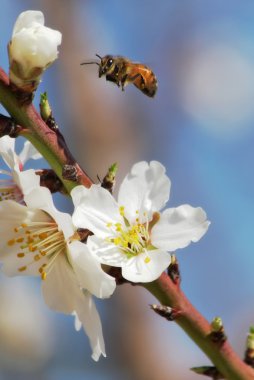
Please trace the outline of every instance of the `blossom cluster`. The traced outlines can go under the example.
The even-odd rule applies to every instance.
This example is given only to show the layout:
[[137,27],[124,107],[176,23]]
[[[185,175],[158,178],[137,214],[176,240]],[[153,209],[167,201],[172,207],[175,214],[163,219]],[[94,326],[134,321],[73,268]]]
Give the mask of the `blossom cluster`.
[[[170,265],[172,252],[199,240],[207,231],[209,224],[204,209],[186,204],[175,208],[164,208],[169,198],[171,183],[162,164],[156,161],[136,163],[120,185],[117,201],[111,193],[99,184],[94,184],[89,188],[79,185],[73,188],[70,194],[74,207],[73,215],[59,211],[55,206],[50,190],[40,185],[40,178],[34,169],[25,170],[24,165],[28,159],[37,159],[41,157],[29,142],[26,142],[22,151],[18,156],[15,150],[15,140],[7,136],[0,138],[0,154],[8,169],[0,171],[5,178],[0,180],[0,257],[2,271],[9,276],[24,275],[41,277],[43,296],[47,305],[54,310],[75,316],[75,325],[78,330],[82,325],[91,343],[93,360],[98,360],[101,355],[106,355],[100,318],[92,297],[109,298],[116,288],[115,278],[109,275],[111,266],[120,268],[122,276],[129,282],[142,283],[155,281]],[[41,12],[29,11],[21,14],[15,25],[12,41],[9,47],[11,80],[17,85],[23,80],[32,77],[17,76],[20,72],[35,73],[34,67],[44,68],[57,57],[57,47],[61,40],[59,33],[43,26],[44,20]],[[83,242],[81,230],[89,230],[89,237]],[[42,41],[46,43],[41,52],[39,48]]]
[[[10,276],[22,275],[39,276],[42,280],[42,291],[46,304],[51,308],[60,312],[75,315],[78,322],[76,326],[83,326],[89,338],[93,351],[93,357],[96,361],[101,354],[105,356],[105,350],[100,319],[91,295],[102,298],[111,296],[115,288],[115,280],[102,269],[101,264],[122,268],[122,277],[129,281],[141,283],[155,281],[170,264],[171,258],[170,253],[177,249],[186,247],[191,241],[196,242],[204,235],[209,225],[204,211],[200,208],[194,208],[189,205],[166,209],[160,213],[169,198],[170,180],[166,175],[164,167],[158,162],[138,162],[121,183],[117,202],[110,193],[99,185],[92,185],[90,189],[78,185],[72,190],[71,195],[74,205],[73,215],[58,211],[54,205],[52,195],[47,188],[40,186],[39,177],[33,169],[23,170],[23,165],[27,159],[40,157],[27,141],[19,157],[15,152],[13,139],[6,136],[0,139],[0,154],[9,168],[0,172],[9,178],[1,181],[0,192],[1,196],[0,209],[0,232],[2,236],[0,244],[0,258],[3,272]],[[94,234],[88,237],[86,245],[81,241],[79,229],[88,229]]]

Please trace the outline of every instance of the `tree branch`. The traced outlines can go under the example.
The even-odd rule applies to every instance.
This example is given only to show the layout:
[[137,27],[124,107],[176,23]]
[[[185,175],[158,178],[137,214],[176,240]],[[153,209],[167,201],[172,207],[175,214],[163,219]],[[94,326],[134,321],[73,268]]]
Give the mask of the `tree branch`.
[[[50,129],[42,119],[32,104],[21,104],[16,96],[12,92],[9,83],[9,79],[6,73],[0,68],[0,101],[5,108],[14,120],[18,124],[24,128],[22,135],[26,137],[32,143],[48,162],[64,185],[67,191],[70,192],[77,184],[81,184],[88,188],[92,185],[92,181],[76,162],[69,150],[61,134]],[[65,165],[72,165],[76,171],[76,181],[65,180],[62,174],[62,170]]]
[[158,280],[147,284],[141,284],[160,301],[162,305],[169,306],[179,311],[179,316],[174,320],[189,336],[211,360],[220,373],[224,375],[226,379],[233,380],[254,380],[254,370],[243,362],[235,352],[227,341],[222,344],[218,344],[211,339],[211,326],[207,320],[195,309],[178,286],[173,283],[169,276],[165,273],[163,273]]

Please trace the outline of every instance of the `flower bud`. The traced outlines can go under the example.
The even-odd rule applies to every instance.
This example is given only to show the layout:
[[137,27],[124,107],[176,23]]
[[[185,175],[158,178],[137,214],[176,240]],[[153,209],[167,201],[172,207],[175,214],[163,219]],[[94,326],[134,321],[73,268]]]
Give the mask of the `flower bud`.
[[33,11],[29,10],[21,13],[18,17],[14,26],[11,42],[9,42],[8,49],[10,68],[10,82],[16,86],[20,90],[24,92],[31,93],[36,89],[40,81],[40,78],[44,70],[52,64],[58,56],[58,52],[57,48],[61,43],[62,36],[60,32],[44,26],[44,14],[40,11]]

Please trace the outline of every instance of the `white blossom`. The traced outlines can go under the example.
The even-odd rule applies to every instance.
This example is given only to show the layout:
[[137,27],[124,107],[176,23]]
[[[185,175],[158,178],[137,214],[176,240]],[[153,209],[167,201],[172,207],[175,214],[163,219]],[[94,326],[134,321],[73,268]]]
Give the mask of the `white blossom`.
[[92,299],[92,295],[102,298],[109,297],[115,289],[115,280],[103,271],[97,257],[88,249],[87,245],[81,242],[69,214],[59,212],[54,206],[51,194],[47,188],[39,187],[25,196],[25,206],[9,200],[0,202],[0,229],[1,233],[0,246],[0,258],[3,272],[10,276],[23,275],[40,276],[42,280],[42,291],[46,304],[54,310],[68,314],[74,314],[77,320],[75,324],[77,329],[82,325],[89,338],[93,352],[92,356],[94,360],[98,360],[101,354],[105,356],[105,349],[100,318]]
[[165,169],[159,162],[153,161],[149,164],[145,162],[140,162],[133,166],[132,170],[125,178],[120,187],[117,203],[109,192],[98,185],[92,185],[90,189],[80,186],[75,187],[71,193],[75,208],[73,219],[74,224],[79,227],[85,226],[95,234],[88,238],[88,245],[98,257],[101,262],[110,266],[122,267],[122,276],[131,282],[150,282],[158,278],[169,265],[171,261],[170,253],[177,249],[186,247],[191,242],[197,242],[207,231],[209,224],[201,207],[195,208],[187,204],[174,208],[167,209],[159,213],[169,199],[170,181],[165,173]]
[[32,84],[32,82],[39,82],[39,78],[43,71],[55,61],[58,55],[58,47],[61,43],[62,36],[60,32],[44,26],[44,14],[40,11],[27,10],[19,15],[15,23],[11,40],[8,47],[10,66],[10,79],[16,86],[27,90]]
[[15,152],[15,139],[8,136],[3,136],[5,137],[0,138],[0,154],[5,162],[9,170],[5,170],[1,169],[0,174],[1,174],[8,178],[2,178],[0,181],[0,200],[4,200],[11,199],[17,202],[22,203],[24,202],[24,195],[30,192],[32,189],[40,186],[40,178],[33,169],[23,170],[24,165],[28,159],[38,159],[42,157],[36,150],[30,142],[26,141],[24,145],[23,149],[19,155]]

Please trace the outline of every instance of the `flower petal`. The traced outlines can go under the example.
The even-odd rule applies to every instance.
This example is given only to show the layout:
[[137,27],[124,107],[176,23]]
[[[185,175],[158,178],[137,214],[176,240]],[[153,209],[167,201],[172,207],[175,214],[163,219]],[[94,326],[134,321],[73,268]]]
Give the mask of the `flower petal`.
[[28,28],[33,26],[37,24],[42,25],[44,25],[44,16],[42,12],[41,11],[37,11],[29,10],[21,13],[18,17],[14,25],[13,32],[13,36],[24,28]]
[[110,266],[121,267],[125,265],[128,261],[127,255],[121,252],[120,248],[101,239],[94,235],[93,236],[89,236],[87,243],[88,248],[96,255],[100,263]]
[[122,268],[122,274],[124,278],[132,282],[143,282],[141,283],[151,282],[159,278],[162,273],[169,265],[171,261],[171,257],[169,253],[165,251],[161,250],[155,250],[151,251],[147,251],[129,260],[128,264]]
[[164,166],[156,161],[151,161],[149,165],[147,162],[143,161],[138,163],[133,166],[130,173],[126,176],[121,185],[119,190],[118,201],[119,205],[125,207],[125,215],[130,222],[134,222],[137,217],[136,211],[140,212],[139,216],[142,222],[143,213],[146,212],[149,220],[151,219],[153,213],[161,209],[169,199],[170,186],[171,184],[169,179],[166,175]]
[[66,239],[73,235],[75,230],[72,221],[71,217],[69,214],[58,211],[54,205],[52,195],[48,188],[43,187],[39,187],[35,189],[32,189],[29,193],[24,195],[24,199],[27,206],[34,209],[40,209],[48,213],[55,221],[58,224],[59,230],[62,230]]
[[92,356],[93,360],[98,361],[102,354],[106,358],[105,348],[100,317],[97,310],[91,295],[87,291],[83,291],[82,297],[77,304],[76,309],[77,314],[78,318],[82,324],[85,332],[87,334],[93,351]]
[[4,136],[0,138],[0,154],[8,167],[11,169],[13,169],[15,165],[15,164],[19,164],[19,160],[18,157],[15,152],[15,139],[11,138],[8,136]]
[[197,242],[206,232],[210,223],[207,219],[206,214],[202,208],[194,208],[189,205],[182,205],[176,208],[167,209],[161,214],[161,218],[152,229],[151,234],[151,241],[154,246],[158,248],[173,251],[179,248],[183,248],[190,244],[190,242]]
[[27,252],[24,256],[19,254],[19,252],[24,250],[20,247],[25,243],[24,230],[20,232],[15,229],[21,225],[21,224],[34,221],[36,222],[40,221],[41,222],[49,221],[49,216],[40,210],[29,210],[27,207],[12,201],[2,201],[0,204],[0,228],[2,236],[0,243],[0,260],[3,264],[2,270],[6,275],[10,276],[25,275],[36,276],[40,275],[39,268],[42,264],[48,260],[46,257],[42,258],[38,261],[34,260],[35,253],[27,251]]
[[120,215],[118,206],[112,195],[105,189],[97,185],[93,185],[88,189],[83,186],[76,186],[71,192],[72,198],[75,208],[72,218],[74,225],[81,228],[87,228],[99,237],[104,238],[109,235],[108,223],[117,223],[118,221],[122,222],[122,219]]
[[29,141],[25,141],[23,148],[19,155],[19,158],[21,162],[23,165],[30,159],[34,159],[35,160],[40,159],[43,157]]
[[40,178],[37,174],[36,176],[35,170],[31,169],[26,170],[24,171],[20,171],[19,167],[20,166],[16,164],[12,173],[13,179],[14,181],[17,185],[23,195],[27,195],[32,190],[40,187]]
[[111,296],[114,291],[116,287],[115,279],[107,274],[103,271],[97,257],[93,255],[86,245],[78,241],[75,241],[69,244],[69,258],[72,266],[77,277],[79,283],[82,288],[87,289],[91,293],[96,296],[100,298],[105,298]]
[[100,318],[89,292],[82,292],[77,282],[75,275],[65,257],[61,255],[59,255],[51,271],[48,275],[45,281],[42,282],[42,291],[46,304],[52,309],[67,314],[71,314],[76,313],[78,319],[82,324],[85,331],[88,336],[93,352],[92,356],[94,360],[98,360],[101,354],[106,357]]

